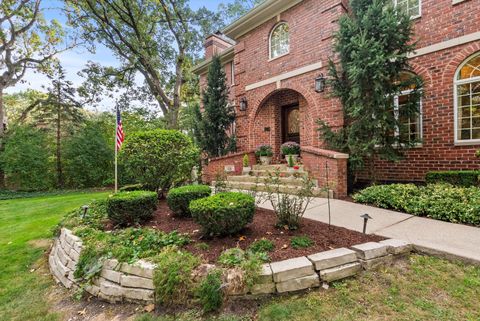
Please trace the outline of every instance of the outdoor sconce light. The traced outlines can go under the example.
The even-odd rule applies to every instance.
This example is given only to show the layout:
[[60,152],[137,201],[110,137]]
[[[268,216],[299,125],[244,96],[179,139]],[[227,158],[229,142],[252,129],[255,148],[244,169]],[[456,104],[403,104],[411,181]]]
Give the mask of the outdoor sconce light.
[[369,219],[374,219],[368,214],[364,214],[360,216],[360,217],[364,219],[363,230],[363,234],[366,234],[367,223]]
[[323,73],[321,73],[315,80],[315,91],[318,93],[324,92],[326,85],[326,79]]
[[246,97],[244,97],[240,99],[240,111],[246,111],[248,106],[247,100]]

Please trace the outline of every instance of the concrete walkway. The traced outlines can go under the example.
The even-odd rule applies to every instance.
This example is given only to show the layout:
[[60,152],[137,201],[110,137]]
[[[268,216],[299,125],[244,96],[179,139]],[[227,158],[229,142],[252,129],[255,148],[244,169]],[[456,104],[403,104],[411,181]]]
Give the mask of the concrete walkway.
[[[330,200],[332,225],[362,232],[363,228],[363,220],[360,215],[367,213],[374,219],[368,221],[367,233],[379,235],[388,238],[395,238],[411,242],[418,251],[451,259],[456,259],[480,265],[480,228],[445,222],[414,216],[407,214],[340,200]],[[323,222],[328,223],[328,208],[327,199],[315,198],[306,211],[305,217]],[[270,203],[265,203],[259,206],[271,209]]]

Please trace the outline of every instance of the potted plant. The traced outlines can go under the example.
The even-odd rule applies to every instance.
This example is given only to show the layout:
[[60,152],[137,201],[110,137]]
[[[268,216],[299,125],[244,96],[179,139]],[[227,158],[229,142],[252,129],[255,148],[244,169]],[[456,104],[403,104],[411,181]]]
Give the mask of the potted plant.
[[290,156],[292,156],[294,163],[297,163],[300,152],[300,146],[298,143],[294,142],[287,142],[281,145],[281,151],[288,163]]
[[251,170],[250,164],[250,160],[248,154],[245,154],[243,157],[243,169],[242,173],[245,175],[249,175],[249,174]]
[[287,162],[288,167],[287,167],[289,172],[293,172],[294,171],[295,163],[293,159],[293,155],[288,155]]
[[273,154],[272,148],[270,145],[266,144],[262,145],[260,145],[256,150],[256,156],[259,157],[260,161],[263,165],[269,165],[271,162]]

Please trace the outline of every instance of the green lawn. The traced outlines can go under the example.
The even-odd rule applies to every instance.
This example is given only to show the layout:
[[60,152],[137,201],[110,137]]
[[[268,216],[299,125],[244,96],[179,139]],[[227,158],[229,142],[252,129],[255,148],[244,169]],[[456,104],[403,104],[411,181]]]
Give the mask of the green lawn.
[[48,313],[49,308],[44,297],[45,291],[52,283],[51,278],[41,276],[37,273],[30,273],[32,266],[42,257],[43,249],[32,246],[28,242],[33,240],[51,237],[51,230],[64,214],[97,198],[105,197],[108,193],[84,192],[77,192],[58,195],[0,201],[0,321],[31,321],[57,320],[56,316]]

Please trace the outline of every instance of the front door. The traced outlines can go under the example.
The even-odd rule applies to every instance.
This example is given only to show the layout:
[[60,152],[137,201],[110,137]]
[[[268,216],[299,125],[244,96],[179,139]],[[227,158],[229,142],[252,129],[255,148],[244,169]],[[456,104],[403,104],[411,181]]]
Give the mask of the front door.
[[282,108],[282,143],[288,142],[292,141],[300,144],[300,121],[299,108],[298,104],[286,106]]

